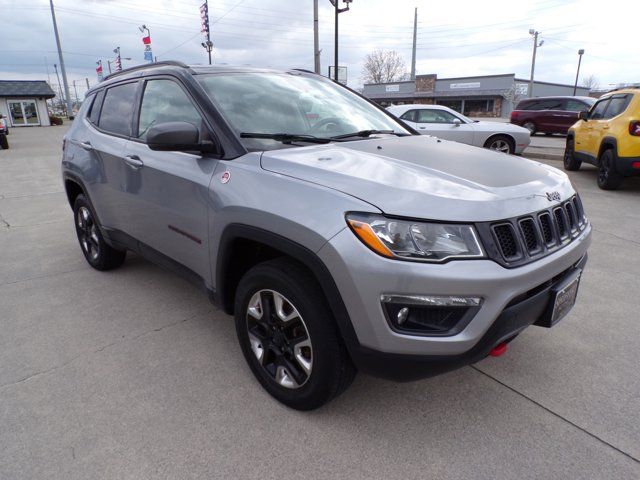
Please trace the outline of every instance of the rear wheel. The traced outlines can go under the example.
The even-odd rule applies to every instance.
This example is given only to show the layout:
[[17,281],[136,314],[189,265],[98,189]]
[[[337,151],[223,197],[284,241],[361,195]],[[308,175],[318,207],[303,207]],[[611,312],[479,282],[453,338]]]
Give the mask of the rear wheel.
[[276,259],[255,266],[244,275],[237,288],[235,303],[235,320],[237,336],[245,358],[256,378],[273,397],[289,407],[300,410],[310,410],[322,406],[347,388],[355,376],[356,371],[339,336],[335,323],[324,296],[312,276],[296,262],[286,259]]
[[574,138],[568,138],[566,144],[563,160],[565,170],[571,171],[575,171],[579,170],[582,162],[575,158],[574,143]]
[[529,121],[526,121],[522,126],[530,131],[530,135],[534,135],[536,132],[536,126],[533,122]]
[[9,149],[8,138],[7,140],[6,135],[2,134],[1,136],[0,134],[0,148],[3,149]]
[[493,150],[499,151],[504,153],[513,154],[515,150],[515,146],[513,140],[509,137],[505,135],[497,135],[490,138],[485,142],[484,147]]
[[74,204],[74,214],[76,233],[83,253],[87,261],[93,268],[103,271],[112,269],[121,266],[126,257],[126,251],[116,250],[106,243],[98,225],[95,215],[85,196],[81,194],[76,197]]
[[619,174],[615,169],[615,159],[613,149],[605,149],[602,153],[599,159],[598,166],[598,175],[597,182],[600,189],[607,190],[617,190],[621,185],[624,177]]

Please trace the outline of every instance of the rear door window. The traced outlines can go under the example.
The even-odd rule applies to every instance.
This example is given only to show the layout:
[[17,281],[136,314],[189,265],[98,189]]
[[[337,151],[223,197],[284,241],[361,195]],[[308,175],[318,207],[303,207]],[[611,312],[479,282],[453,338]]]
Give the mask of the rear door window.
[[109,88],[106,92],[100,115],[98,126],[107,132],[119,135],[130,136],[133,113],[138,82],[133,82]]
[[561,99],[549,99],[547,100],[541,101],[540,104],[539,108],[535,108],[538,110],[563,110],[563,100]]
[[98,124],[100,113],[101,108],[104,97],[104,89],[103,91],[98,92],[93,103],[90,111],[88,115],[90,122],[96,125]]
[[607,107],[603,117],[605,119],[609,119],[617,116],[624,112],[629,104],[631,99],[631,95],[617,95],[612,97]]
[[400,117],[403,121],[404,120],[412,122],[416,122],[417,112],[417,110],[410,110],[406,112]]
[[589,118],[595,120],[604,118],[604,113],[609,103],[610,99],[606,98],[597,102],[590,113]]

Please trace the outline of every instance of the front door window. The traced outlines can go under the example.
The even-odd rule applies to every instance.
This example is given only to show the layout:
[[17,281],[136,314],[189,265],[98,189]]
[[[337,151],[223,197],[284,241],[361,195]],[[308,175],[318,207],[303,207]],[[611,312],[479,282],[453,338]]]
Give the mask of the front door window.
[[12,100],[7,102],[8,104],[11,120],[13,126],[36,125],[40,125],[37,109],[37,105],[35,100]]

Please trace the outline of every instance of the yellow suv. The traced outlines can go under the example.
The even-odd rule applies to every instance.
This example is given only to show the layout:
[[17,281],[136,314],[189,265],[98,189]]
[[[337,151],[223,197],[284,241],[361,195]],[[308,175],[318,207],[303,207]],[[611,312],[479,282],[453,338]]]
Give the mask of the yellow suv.
[[568,130],[564,160],[565,170],[578,170],[583,161],[598,166],[598,187],[607,190],[614,190],[620,187],[624,177],[640,175],[640,88],[626,88],[604,94],[588,111],[579,112],[579,120]]

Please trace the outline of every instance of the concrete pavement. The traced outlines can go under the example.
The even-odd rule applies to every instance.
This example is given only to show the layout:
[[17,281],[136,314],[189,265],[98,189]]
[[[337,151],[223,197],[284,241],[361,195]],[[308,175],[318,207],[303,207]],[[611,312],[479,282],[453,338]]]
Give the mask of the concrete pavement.
[[446,375],[410,384],[396,384],[360,375],[346,393],[318,412],[304,413],[289,410],[271,399],[254,380],[237,345],[232,319],[214,308],[193,286],[132,254],[121,269],[103,274],[92,269],[84,261],[74,233],[72,217],[59,179],[60,141],[66,127],[12,129],[11,149],[0,154],[0,479],[57,479],[300,478],[557,479],[640,479],[640,327],[637,289],[640,267],[640,179],[632,179],[619,192],[603,192],[596,188],[595,169],[587,166],[572,175],[594,227],[594,240],[576,308],[552,330],[531,327],[513,342],[507,354]]

